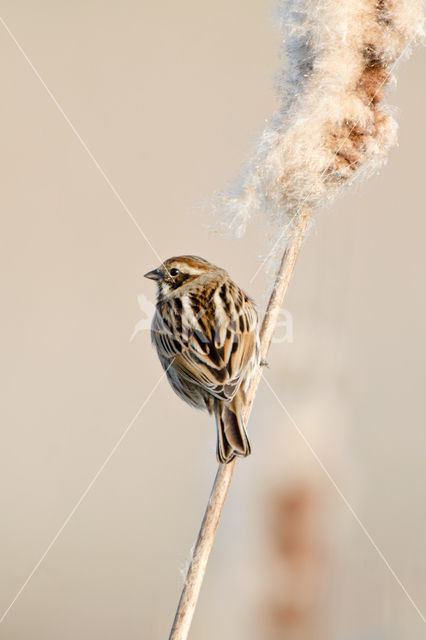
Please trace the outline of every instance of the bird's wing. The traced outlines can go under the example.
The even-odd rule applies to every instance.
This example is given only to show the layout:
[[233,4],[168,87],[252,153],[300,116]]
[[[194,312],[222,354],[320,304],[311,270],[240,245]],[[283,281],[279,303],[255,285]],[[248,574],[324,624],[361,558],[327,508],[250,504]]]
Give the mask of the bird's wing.
[[168,319],[169,315],[165,315],[157,308],[152,322],[151,331],[151,338],[153,343],[157,350],[160,360],[160,361],[169,363],[175,356],[182,352],[184,345],[179,331],[176,330],[171,322],[172,318]]
[[234,321],[227,326],[223,319],[209,321],[207,312],[198,316],[196,325],[185,331],[176,332],[164,323],[164,319],[159,314],[153,325],[153,339],[160,357],[172,362],[172,366],[181,377],[200,386],[209,393],[226,401],[230,401],[237,391],[243,375],[257,348],[257,314],[251,302],[246,296],[244,304],[236,306],[232,314]]

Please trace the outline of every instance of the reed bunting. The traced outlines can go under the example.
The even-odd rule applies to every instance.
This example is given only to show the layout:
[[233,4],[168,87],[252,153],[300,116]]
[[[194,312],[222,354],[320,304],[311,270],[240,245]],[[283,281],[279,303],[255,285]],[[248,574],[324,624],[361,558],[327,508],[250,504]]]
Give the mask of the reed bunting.
[[228,463],[237,456],[249,456],[251,449],[241,412],[251,378],[259,365],[260,353],[257,325],[257,315],[252,301],[229,277],[226,271],[197,256],[181,256],[168,259],[159,268],[149,272],[144,276],[157,282],[157,303],[151,331],[152,341],[156,348],[161,364],[174,391],[191,406],[214,413],[217,427],[217,457],[220,463]]

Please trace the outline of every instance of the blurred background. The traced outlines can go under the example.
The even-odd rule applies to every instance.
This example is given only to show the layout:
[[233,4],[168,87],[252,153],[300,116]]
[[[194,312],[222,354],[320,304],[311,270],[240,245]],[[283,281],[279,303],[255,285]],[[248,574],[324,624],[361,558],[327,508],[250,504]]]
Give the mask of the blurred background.
[[[286,314],[269,357],[268,380],[282,403],[261,383],[249,427],[254,455],[237,465],[190,635],[205,640],[416,640],[425,637],[425,624],[365,533],[364,526],[421,611],[426,613],[426,447],[424,378],[426,352],[424,169],[425,49],[419,48],[400,68],[391,101],[399,110],[399,144],[384,171],[319,215],[301,254],[286,302]],[[0,26],[1,120],[2,124],[0,241],[2,322],[0,359],[2,443],[0,451],[1,553],[0,617],[12,601],[160,377],[161,369],[147,331],[155,287],[141,276],[159,262],[4,27]],[[252,278],[268,248],[263,227],[253,225],[243,240],[228,240],[207,231],[201,204],[235,177],[276,104],[272,83],[279,64],[279,35],[274,29],[270,1],[175,2],[3,0],[1,16],[161,257],[192,252],[222,265],[263,309],[270,280],[264,270]],[[0,626],[1,640],[166,639],[182,586],[181,573],[198,530],[216,469],[214,421],[181,402],[163,379]]]

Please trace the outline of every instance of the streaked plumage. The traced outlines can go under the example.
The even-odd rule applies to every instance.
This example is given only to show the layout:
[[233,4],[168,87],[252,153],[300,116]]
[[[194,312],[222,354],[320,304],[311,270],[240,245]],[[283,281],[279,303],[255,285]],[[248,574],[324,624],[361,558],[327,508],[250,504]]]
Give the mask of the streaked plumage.
[[250,446],[241,413],[245,393],[251,378],[259,363],[260,354],[257,330],[257,315],[252,301],[229,277],[226,271],[196,256],[181,256],[168,259],[157,269],[148,273],[146,277],[157,281],[157,303],[152,325],[152,340],[172,388],[188,404],[215,414],[218,435],[217,456],[220,463],[228,463],[236,456],[246,456],[250,454]]

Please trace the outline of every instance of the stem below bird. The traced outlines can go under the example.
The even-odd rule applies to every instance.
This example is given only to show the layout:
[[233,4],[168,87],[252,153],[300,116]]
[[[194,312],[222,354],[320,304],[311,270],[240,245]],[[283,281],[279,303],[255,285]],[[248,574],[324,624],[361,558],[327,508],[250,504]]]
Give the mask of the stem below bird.
[[[236,459],[228,464],[219,466],[205,513],[195,545],[170,635],[168,640],[186,640],[188,635],[216,532],[231,481]],[[294,229],[293,235],[283,255],[260,331],[261,356],[264,361],[268,353],[279,315],[305,234],[309,215],[309,211],[304,211],[299,214]],[[246,394],[246,403],[242,410],[245,423],[247,424],[262,373],[260,367]]]

